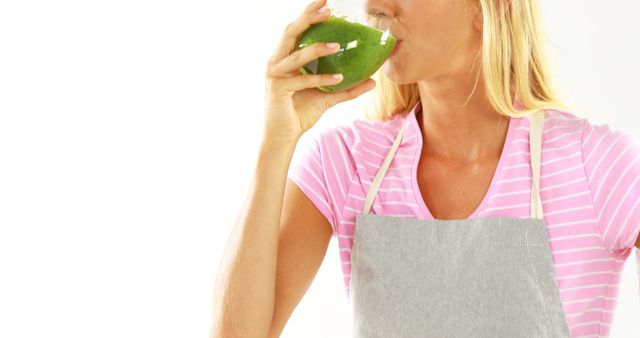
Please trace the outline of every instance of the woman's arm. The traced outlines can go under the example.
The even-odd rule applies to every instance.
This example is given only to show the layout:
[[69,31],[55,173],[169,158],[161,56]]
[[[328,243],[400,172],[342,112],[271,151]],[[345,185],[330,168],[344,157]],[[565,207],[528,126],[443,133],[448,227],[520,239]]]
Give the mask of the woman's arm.
[[324,258],[332,233],[330,223],[298,186],[285,178],[292,151],[288,143],[267,140],[262,144],[255,177],[247,199],[233,230],[225,251],[214,291],[214,317],[212,337],[279,337],[285,325],[314,278]]
[[[313,126],[327,109],[341,102],[353,99],[374,88],[375,83],[371,78],[347,90],[327,93],[319,90],[318,86],[338,84],[343,78],[327,74],[301,74],[299,69],[312,60],[339,52],[339,44],[314,43],[296,51],[296,38],[313,24],[326,20],[331,12],[320,9],[326,4],[326,0],[317,0],[306,7],[297,20],[287,25],[280,43],[267,63],[266,82],[265,126],[255,173],[249,192],[225,249],[214,289],[213,326],[211,336],[215,338],[262,338],[278,334],[313,277],[324,255],[332,230],[331,225],[310,202],[300,198],[304,195],[292,187],[287,198],[287,206],[283,205],[289,165],[297,142],[301,135]],[[305,207],[299,200],[308,202]]]
[[333,230],[328,220],[306,195],[292,180],[288,180],[286,185],[278,247],[278,252],[276,276],[276,295],[271,326],[268,337],[273,338],[279,337],[294,310],[299,303],[310,286],[326,254]]
[[224,252],[214,290],[213,327],[212,337],[265,337],[270,328],[274,305],[278,238],[287,171],[295,146],[295,142],[287,142],[264,138],[260,148],[255,174],[249,192],[239,216],[235,224]]

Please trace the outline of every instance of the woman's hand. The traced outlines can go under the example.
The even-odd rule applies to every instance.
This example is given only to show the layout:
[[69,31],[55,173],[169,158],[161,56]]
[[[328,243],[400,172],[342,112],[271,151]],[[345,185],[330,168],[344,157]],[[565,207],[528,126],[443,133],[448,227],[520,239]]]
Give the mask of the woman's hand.
[[353,99],[375,87],[375,81],[371,78],[350,89],[337,92],[323,92],[315,87],[336,84],[341,81],[342,77],[337,79],[330,74],[314,74],[304,75],[298,70],[304,65],[320,57],[336,53],[339,49],[338,45],[329,48],[326,43],[318,43],[307,46],[292,53],[298,37],[311,25],[326,20],[330,15],[330,10],[326,7],[324,12],[318,12],[325,4],[327,0],[319,0],[307,6],[298,19],[288,25],[285,30],[280,44],[268,62],[266,77],[265,137],[288,141],[295,141],[307,130],[313,126],[327,109],[341,102]]

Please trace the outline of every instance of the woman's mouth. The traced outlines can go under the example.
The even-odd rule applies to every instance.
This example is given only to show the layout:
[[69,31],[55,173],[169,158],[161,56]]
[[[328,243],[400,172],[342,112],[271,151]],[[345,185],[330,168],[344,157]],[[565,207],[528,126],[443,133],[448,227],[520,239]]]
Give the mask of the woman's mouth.
[[391,57],[395,56],[399,51],[400,47],[401,49],[402,40],[398,40],[390,56]]

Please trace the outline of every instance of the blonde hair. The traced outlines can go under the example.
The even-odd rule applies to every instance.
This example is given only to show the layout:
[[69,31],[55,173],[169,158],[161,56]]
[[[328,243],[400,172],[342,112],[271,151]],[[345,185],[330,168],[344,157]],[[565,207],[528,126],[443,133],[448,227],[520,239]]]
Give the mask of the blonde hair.
[[[550,67],[547,60],[536,0],[467,0],[468,5],[482,10],[483,19],[482,54],[482,77],[490,103],[497,112],[503,115],[514,117],[527,116],[541,109],[559,109],[572,110],[562,102],[551,80]],[[385,77],[381,67],[373,76],[376,81],[376,87],[372,92],[372,107],[366,107],[365,112],[366,118],[370,120],[388,119],[395,115],[412,109],[420,100],[417,83],[397,84]],[[475,85],[469,97],[475,92]]]

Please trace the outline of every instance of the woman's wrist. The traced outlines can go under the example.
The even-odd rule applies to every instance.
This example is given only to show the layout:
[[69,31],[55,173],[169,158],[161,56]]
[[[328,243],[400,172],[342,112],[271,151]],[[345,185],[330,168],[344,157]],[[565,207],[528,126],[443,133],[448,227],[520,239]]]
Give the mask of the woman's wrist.
[[262,137],[261,142],[262,148],[273,149],[282,149],[293,150],[295,147],[301,135],[285,135],[287,134],[278,135],[264,131]]

